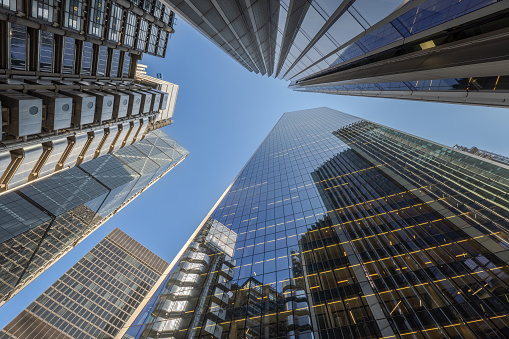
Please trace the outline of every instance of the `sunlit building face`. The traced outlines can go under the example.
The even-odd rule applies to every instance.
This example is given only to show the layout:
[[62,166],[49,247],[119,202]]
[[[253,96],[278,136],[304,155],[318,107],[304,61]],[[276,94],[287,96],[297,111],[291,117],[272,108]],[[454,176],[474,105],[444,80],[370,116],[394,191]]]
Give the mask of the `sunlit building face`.
[[509,184],[509,159],[488,153],[472,152],[460,147],[448,147],[346,114],[326,108],[318,108],[285,114],[256,151],[185,248],[178,262],[129,327],[125,328],[127,338],[398,338],[486,337],[505,338],[508,332],[509,235],[508,231],[509,202],[506,196]]

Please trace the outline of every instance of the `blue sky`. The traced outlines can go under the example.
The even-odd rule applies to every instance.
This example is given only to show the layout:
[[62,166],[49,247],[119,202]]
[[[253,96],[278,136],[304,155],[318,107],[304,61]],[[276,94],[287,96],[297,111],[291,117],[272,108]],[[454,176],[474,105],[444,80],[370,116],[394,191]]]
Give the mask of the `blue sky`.
[[284,112],[316,107],[325,106],[451,146],[455,144],[474,146],[509,156],[509,144],[507,140],[509,121],[509,111],[505,109],[385,99],[366,98],[295,92],[287,89],[287,82],[250,73],[212,43],[180,19],[169,44],[165,59],[145,56],[141,63],[148,64],[148,75],[163,73],[166,80],[180,85],[173,124],[162,129],[190,151],[190,155],[179,165],[49,269],[0,309],[0,329],[8,323],[115,227],[118,227],[167,261],[172,259]]

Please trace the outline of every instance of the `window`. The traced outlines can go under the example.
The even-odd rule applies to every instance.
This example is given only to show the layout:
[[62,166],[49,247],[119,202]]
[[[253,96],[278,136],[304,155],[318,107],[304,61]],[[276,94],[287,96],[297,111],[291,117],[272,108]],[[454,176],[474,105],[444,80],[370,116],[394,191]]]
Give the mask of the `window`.
[[159,31],[157,25],[153,24],[151,24],[151,26],[149,40],[147,52],[153,54],[155,53],[155,49],[156,49],[158,35]]
[[112,3],[110,12],[110,16],[108,26],[108,35],[107,39],[114,42],[118,43],[120,39],[120,32],[122,28],[122,7],[115,3]]
[[130,58],[130,54],[126,52],[124,56],[124,62],[122,71],[122,75],[123,77],[127,77],[129,76]]
[[105,46],[97,46],[98,48],[97,70],[96,73],[97,76],[105,76],[106,74],[106,65],[108,52],[108,48]]
[[53,33],[46,31],[40,31],[40,72],[53,72],[53,50],[54,42]]
[[163,55],[164,57],[165,48],[168,35],[167,31],[161,30],[160,33],[157,50],[157,55],[162,57]]
[[74,38],[68,37],[64,37],[63,59],[62,60],[62,72],[65,73],[70,74],[74,73],[75,50],[75,42]]
[[90,4],[89,13],[90,11],[89,19],[88,34],[93,35],[98,37],[102,37],[102,29],[104,21],[104,0],[91,0]]
[[51,22],[53,21],[53,0],[33,0],[32,3],[32,17],[39,19],[45,20]]
[[116,77],[118,76],[119,64],[120,54],[120,50],[116,49],[110,50],[111,52],[111,62],[110,75],[108,75],[112,77]]
[[150,12],[152,8],[153,0],[144,0],[143,3],[143,10],[147,12],[147,13],[151,13]]
[[164,6],[163,12],[163,16],[162,20],[166,25],[170,25],[170,20],[172,16],[172,12],[171,11],[168,7]]
[[125,29],[124,44],[125,45],[130,47],[134,47],[134,43],[136,35],[136,31],[137,17],[133,12],[129,11],[128,11],[126,19]]
[[26,26],[21,25],[12,23],[10,33],[11,53],[11,69],[16,70],[26,70],[26,52],[27,30]]
[[82,2],[79,0],[65,0],[64,7],[64,21],[63,26],[70,28],[80,31],[81,29]]
[[138,37],[136,49],[144,51],[146,46],[146,42],[148,30],[148,22],[144,19],[140,19],[140,22],[138,30]]
[[154,17],[159,19],[161,16],[162,8],[163,6],[161,2],[157,0],[155,2],[153,13],[153,15]]
[[93,48],[93,44],[89,42],[84,42],[83,45],[83,52],[81,69],[81,73],[85,75],[91,75],[92,61]]
[[16,9],[16,1],[14,0],[0,0],[0,7],[6,8],[15,11]]

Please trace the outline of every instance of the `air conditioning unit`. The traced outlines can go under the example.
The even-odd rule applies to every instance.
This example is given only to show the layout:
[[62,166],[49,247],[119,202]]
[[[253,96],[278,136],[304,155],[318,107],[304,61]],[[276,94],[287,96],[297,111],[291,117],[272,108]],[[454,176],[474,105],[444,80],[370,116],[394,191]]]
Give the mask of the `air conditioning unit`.
[[141,94],[141,113],[150,113],[151,111],[152,106],[152,102],[154,94],[152,93],[141,90],[136,90],[137,93]]
[[128,112],[128,116],[136,116],[140,114],[140,112],[142,96],[141,94],[136,92],[125,90],[121,93],[126,93],[129,97]]
[[73,102],[72,98],[49,90],[43,90],[31,91],[28,93],[41,99],[46,106],[46,118],[44,122],[44,127],[52,131],[71,127],[71,123],[73,108]]
[[72,119],[74,125],[78,126],[86,124],[90,124],[94,122],[95,111],[96,101],[96,97],[86,93],[73,90],[60,90],[59,92],[67,96],[72,97],[74,105],[74,113]]
[[161,92],[156,90],[150,89],[152,90],[147,90],[147,92],[152,93],[153,93],[153,97],[151,109],[151,112],[159,112],[159,110],[161,106]]
[[3,106],[10,108],[9,119],[9,124],[6,130],[6,132],[17,137],[25,136],[33,134],[41,133],[42,123],[42,100],[33,96],[12,90],[0,91],[0,100]]
[[96,104],[94,120],[97,122],[101,122],[113,119],[112,118],[114,100],[114,96],[108,93],[95,90],[87,90],[83,92],[95,96],[96,100]]
[[129,103],[129,94],[123,93],[118,91],[110,90],[105,90],[105,93],[111,94],[114,98],[113,113],[112,117],[115,118],[122,118],[126,117],[128,113]]

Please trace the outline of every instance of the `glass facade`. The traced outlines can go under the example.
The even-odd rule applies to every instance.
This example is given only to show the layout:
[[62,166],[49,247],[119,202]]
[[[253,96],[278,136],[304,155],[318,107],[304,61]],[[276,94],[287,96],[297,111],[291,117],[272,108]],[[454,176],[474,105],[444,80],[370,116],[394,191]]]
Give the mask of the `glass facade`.
[[464,338],[505,338],[509,336],[509,231],[509,179],[509,167],[505,164],[442,145],[326,108],[285,113],[256,151],[186,247],[178,262],[126,331],[124,338]]
[[5,302],[35,278],[44,270],[117,212],[187,156],[188,152],[160,130],[156,130],[146,135],[144,139],[121,149],[49,177],[4,195],[0,196],[0,240],[0,303]]
[[0,332],[0,338],[4,339],[19,338],[113,338],[156,282],[168,264],[117,228],[101,241]]
[[292,90],[338,94],[371,96],[508,107],[509,98],[505,95],[509,74],[506,70],[495,67],[492,71],[481,70],[491,62],[480,61],[484,57],[505,60],[505,54],[496,45],[506,45],[504,40],[489,46],[484,40],[502,34],[507,26],[507,9],[500,0],[428,0],[424,1],[374,0],[335,1],[327,0],[303,1],[282,1],[265,6],[258,3],[238,7],[233,0],[202,7],[199,0],[189,0],[195,6],[183,5],[180,1],[169,0],[175,7],[176,12],[188,20],[249,71],[289,81]]

